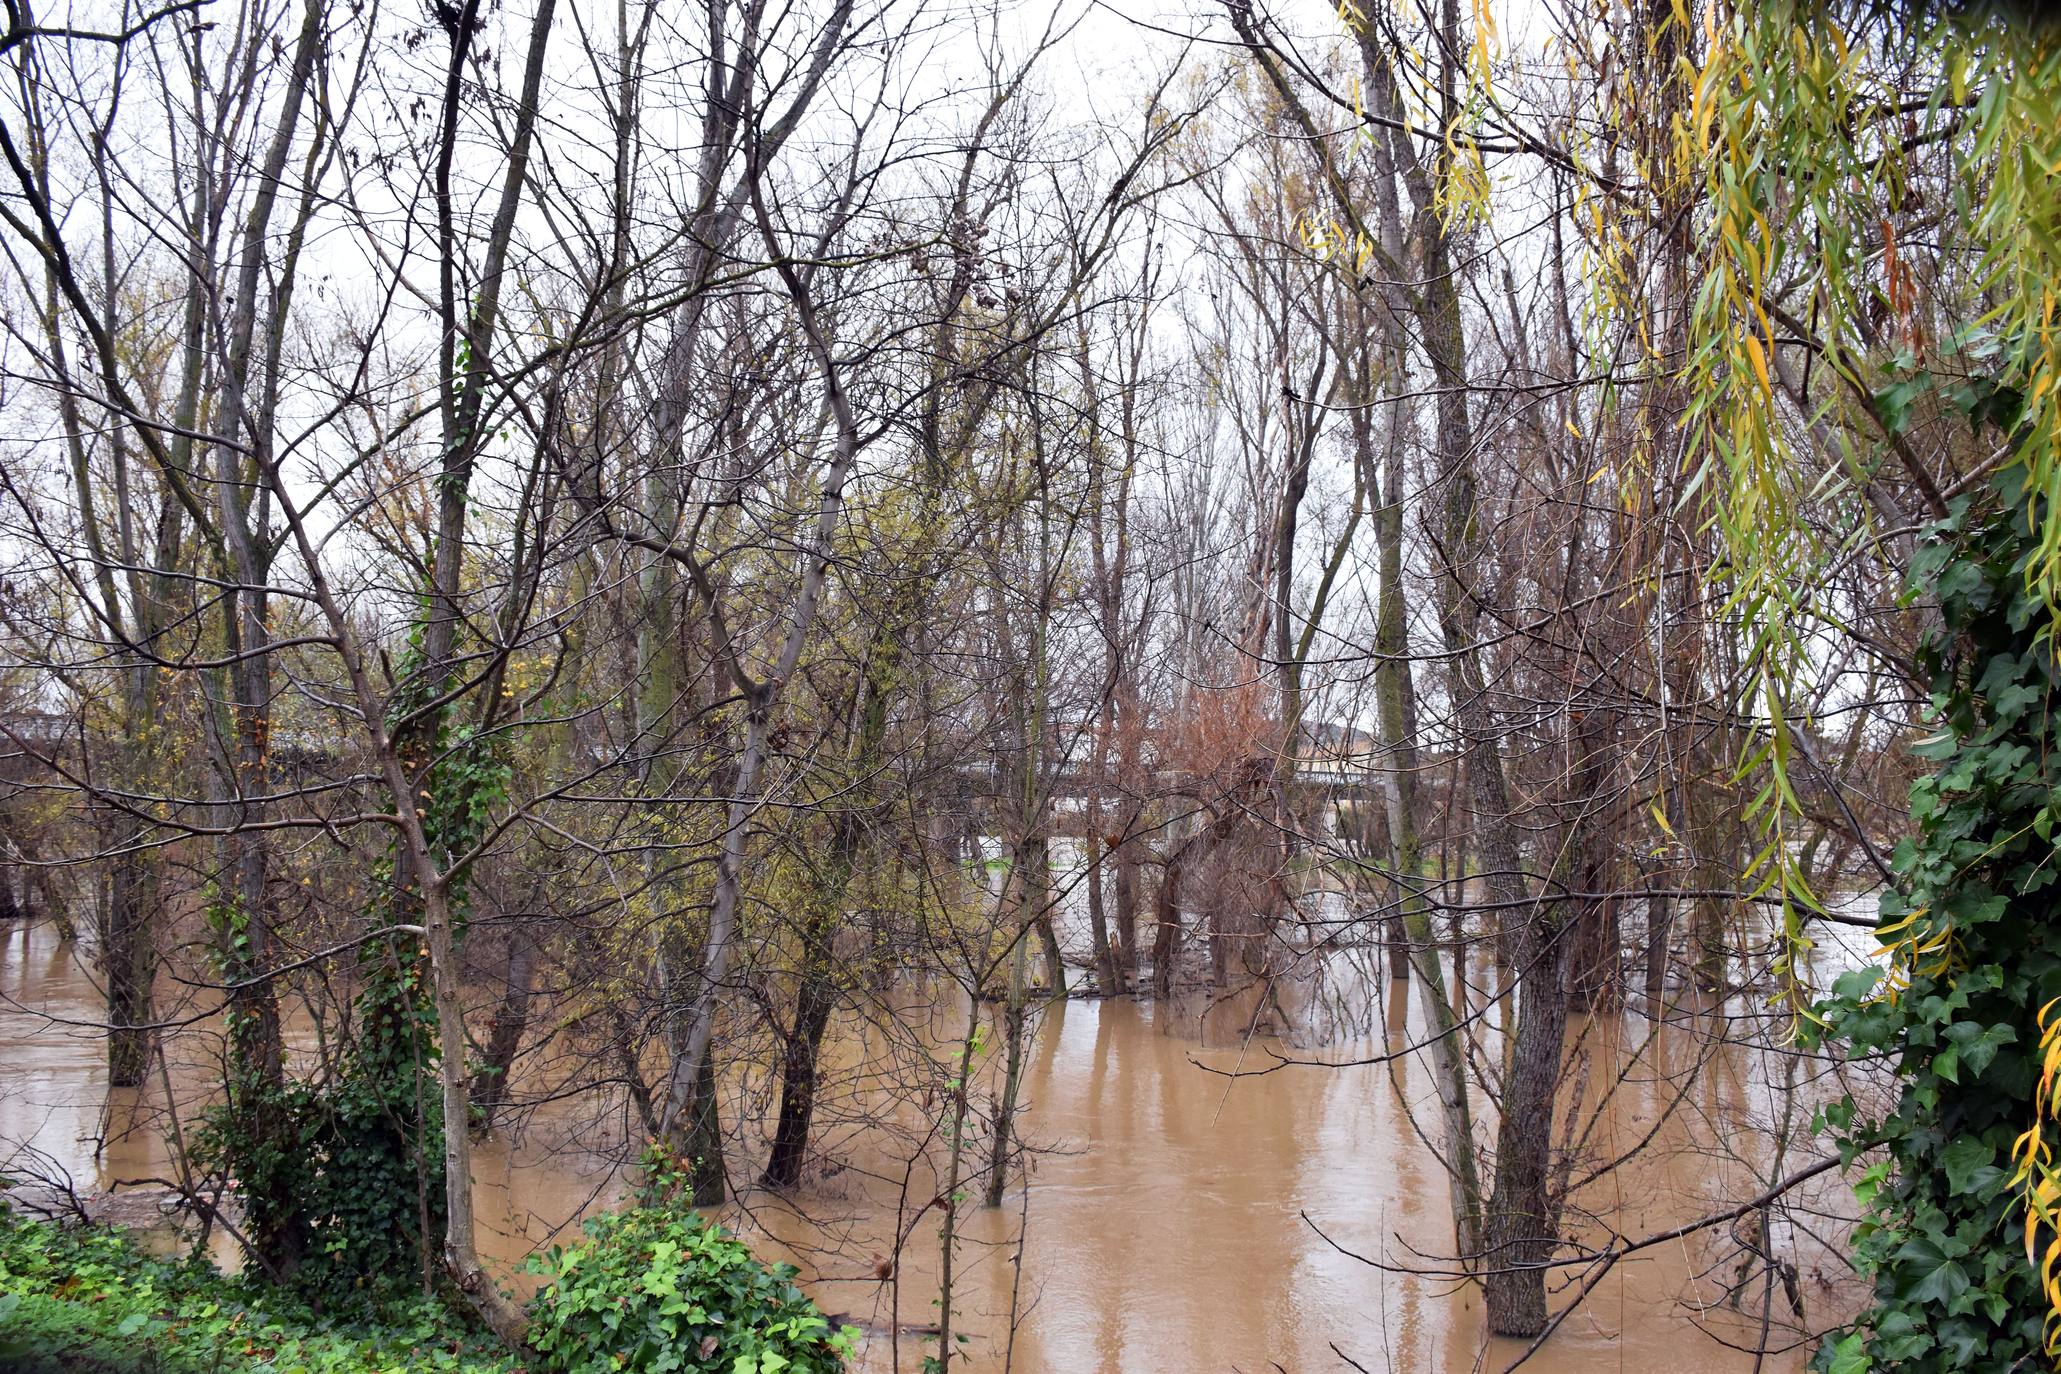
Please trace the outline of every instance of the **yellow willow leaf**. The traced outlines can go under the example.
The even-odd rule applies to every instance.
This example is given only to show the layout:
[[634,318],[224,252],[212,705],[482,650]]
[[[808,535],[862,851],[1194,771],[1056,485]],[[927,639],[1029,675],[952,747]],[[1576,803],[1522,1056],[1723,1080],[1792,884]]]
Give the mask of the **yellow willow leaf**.
[[1706,157],[1713,148],[1712,129],[1718,112],[1718,101],[1713,87],[1719,79],[1718,73],[1723,57],[1722,51],[1713,51],[1711,64],[1706,69],[1692,96],[1692,113],[1698,151]]
[[1772,387],[1766,357],[1758,337],[1750,333],[1745,335],[1745,342],[1750,360],[1764,392],[1772,396]]

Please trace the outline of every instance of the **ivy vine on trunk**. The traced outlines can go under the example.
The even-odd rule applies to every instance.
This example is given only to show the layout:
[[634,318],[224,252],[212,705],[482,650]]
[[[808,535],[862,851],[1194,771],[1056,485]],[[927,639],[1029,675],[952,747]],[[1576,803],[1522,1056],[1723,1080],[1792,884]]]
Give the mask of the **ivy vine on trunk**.
[[[367,912],[375,935],[360,945],[351,1036],[325,1081],[279,1083],[239,1061],[228,1074],[228,1100],[210,1112],[199,1136],[199,1161],[219,1178],[234,1179],[246,1209],[251,1258],[273,1278],[328,1306],[370,1307],[437,1284],[447,1211],[441,1037],[415,877],[391,852],[373,874]],[[507,735],[451,726],[449,705],[423,712],[420,664],[423,621],[417,621],[394,708],[397,725],[409,725],[419,748],[423,826],[445,878],[455,937],[462,938],[471,909],[464,862],[506,797],[511,774]],[[209,908],[219,946],[233,956],[247,918],[235,902],[222,899]]]
[[2051,615],[2030,574],[2042,553],[2017,467],[1997,479],[1995,504],[1961,500],[1920,551],[1912,583],[1936,590],[1942,622],[1924,648],[1937,730],[1917,748],[1939,768],[1912,787],[1911,808],[1919,829],[1894,852],[1898,887],[1883,894],[1878,935],[1888,957],[1842,975],[1820,1010],[1828,1039],[1856,1057],[1882,1057],[1895,1065],[1898,1091],[1893,1107],[1877,1117],[1847,1096],[1822,1114],[1847,1163],[1868,1160],[1856,1187],[1867,1211],[1855,1234],[1854,1257],[1873,1284],[1873,1303],[1853,1327],[1827,1340],[1814,1367],[1840,1374],[1883,1369],[1994,1372],[2047,1368],[2042,1284],[2030,1257],[2012,1165],[2040,1076],[2038,1012],[2061,993],[2061,930],[2056,929],[2056,796],[2061,794],[2061,724]]

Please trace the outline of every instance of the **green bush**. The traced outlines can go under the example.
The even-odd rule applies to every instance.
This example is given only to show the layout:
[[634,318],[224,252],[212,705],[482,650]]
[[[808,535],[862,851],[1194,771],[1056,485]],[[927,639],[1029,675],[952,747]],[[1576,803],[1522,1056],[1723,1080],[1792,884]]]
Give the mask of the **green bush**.
[[690,1211],[660,1203],[605,1214],[587,1223],[585,1242],[532,1257],[529,1268],[547,1281],[530,1305],[530,1344],[551,1370],[583,1374],[837,1374],[851,1350],[857,1328],[836,1331],[793,1283],[793,1267],[760,1263],[743,1243]]
[[481,1374],[514,1374],[515,1361],[487,1337],[435,1301],[421,1298],[380,1325],[327,1320],[288,1295],[217,1273],[199,1261],[169,1262],[148,1258],[116,1232],[98,1228],[62,1228],[18,1218],[0,1208],[0,1369],[131,1374]]

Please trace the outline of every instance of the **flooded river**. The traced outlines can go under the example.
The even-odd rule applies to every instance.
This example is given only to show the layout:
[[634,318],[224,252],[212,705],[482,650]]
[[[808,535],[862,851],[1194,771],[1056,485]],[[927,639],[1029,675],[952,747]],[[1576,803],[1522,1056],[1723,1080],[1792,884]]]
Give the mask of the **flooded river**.
[[[1417,1032],[1416,1017],[1377,980],[1366,980],[1365,1020],[1343,1038],[1257,1035],[1251,998],[1218,1005],[1077,1000],[1041,1014],[1024,1072],[1022,1133],[1033,1159],[1000,1208],[962,1207],[953,1318],[971,1369],[1047,1374],[1099,1371],[1503,1370],[1525,1347],[1484,1337],[1478,1294],[1437,1275],[1452,1240],[1443,1173],[1418,1128],[1432,1129],[1437,1107],[1417,1057],[1366,1063]],[[1560,1128],[1582,1133],[1584,1161],[1632,1160],[1572,1192],[1568,1226],[1586,1244],[1646,1234],[1734,1206],[1812,1158],[1794,1057],[1738,1044],[1722,1007],[1676,1011],[1662,1027],[1633,1012],[1576,1026],[1578,1073]],[[876,1028],[849,1021],[837,1028],[846,1086],[826,1106],[821,1159],[791,1199],[748,1189],[727,1215],[764,1252],[793,1258],[822,1308],[865,1325],[864,1370],[920,1370],[938,1290],[937,1132],[940,1104],[896,1100],[867,1066],[885,1044]],[[1650,1249],[1618,1265],[1524,1368],[1554,1374],[1598,1370],[1801,1370],[1806,1348],[1755,1361],[1766,1295],[1775,1345],[1843,1316],[1855,1288],[1836,1250],[1837,1215],[1782,1223],[1772,1248],[1793,1267],[1793,1286],[1760,1277],[1758,1231],[1729,1223]],[[164,1084],[109,1099],[94,1031],[100,998],[82,952],[61,945],[51,925],[0,929],[0,1154],[73,1177],[82,1191],[172,1174],[165,1084],[187,1120],[208,1092],[206,1027],[176,1038]],[[476,1174],[489,1251],[510,1277],[532,1247],[569,1237],[581,1214],[617,1195],[621,1130],[567,1107],[537,1112],[483,1146]],[[966,1012],[949,998],[903,1015],[947,1039]],[[1828,1174],[1805,1200],[1832,1215],[1848,1205],[1843,1184]],[[1211,1071],[1266,1069],[1284,1057],[1327,1061],[1238,1078]],[[1737,1311],[1725,1297],[1743,1271],[1749,1276]],[[1297,1021],[1315,1019],[1307,991]]]

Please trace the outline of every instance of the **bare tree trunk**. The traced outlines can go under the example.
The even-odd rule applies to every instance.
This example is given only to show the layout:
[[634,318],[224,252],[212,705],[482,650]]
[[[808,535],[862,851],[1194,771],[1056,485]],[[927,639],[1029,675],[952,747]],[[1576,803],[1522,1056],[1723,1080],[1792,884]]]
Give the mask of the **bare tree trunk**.
[[101,933],[101,957],[108,990],[109,1032],[107,1055],[108,1081],[114,1087],[138,1087],[144,1082],[153,1043],[153,983],[158,959],[152,925],[158,901],[158,881],[150,856],[136,853],[120,853],[113,861],[109,896]]
[[782,1092],[769,1159],[760,1182],[778,1189],[798,1184],[806,1156],[817,1098],[820,1050],[836,1000],[828,947],[831,931],[821,923],[813,923],[804,931],[804,966],[799,980],[794,1024],[786,1037],[782,1066]]
[[967,1028],[962,1038],[956,1068],[949,1090],[946,1136],[948,1144],[947,1171],[938,1199],[945,1216],[940,1230],[939,1351],[935,1361],[937,1374],[946,1374],[957,1351],[953,1336],[956,1231],[964,1155],[973,1056],[981,1022],[981,1000],[977,986],[970,990]]
[[[1619,917],[1619,903],[1613,898],[1583,903],[1574,929],[1573,996],[1575,1005],[1585,1012],[1617,1004],[1621,997],[1622,939]],[[1601,887],[1590,887],[1586,891],[1602,891]]]
[[1518,923],[1515,950],[1520,1002],[1511,1060],[1506,1076],[1497,1149],[1494,1190],[1489,1200],[1482,1262],[1486,1319],[1490,1330],[1498,1335],[1531,1337],[1544,1330],[1547,1322],[1546,1266],[1557,1244],[1557,1214],[1548,1196],[1555,1094],[1560,1074],[1568,1006],[1565,933],[1544,920]]
[[1658,1017],[1664,1012],[1665,982],[1670,960],[1670,932],[1673,921],[1674,903],[1671,898],[1656,895],[1647,898],[1647,921],[1644,966],[1644,993],[1648,1015]]
[[1110,937],[1105,888],[1105,866],[1110,853],[1101,830],[1103,813],[1099,792],[1099,770],[1097,771],[1096,793],[1091,795],[1086,811],[1085,831],[1081,842],[1087,866],[1086,886],[1093,959],[1100,991],[1106,996],[1122,990]]
[[1153,955],[1153,996],[1163,1002],[1171,997],[1182,932],[1179,902],[1187,850],[1191,841],[1181,845],[1168,857],[1156,898]]
[[796,671],[821,600],[846,484],[859,453],[858,428],[828,338],[818,320],[810,290],[774,236],[762,204],[757,206],[768,252],[775,257],[815,363],[820,369],[835,427],[834,454],[822,484],[793,609],[772,674],[761,681],[744,669],[740,645],[733,639],[705,566],[691,553],[666,545],[660,550],[685,562],[711,616],[723,665],[746,700],[746,736],[727,817],[717,869],[700,985],[677,1042],[660,1123],[670,1136],[693,1115],[714,1109],[694,1107],[700,1085],[715,1081],[710,1049],[718,1002],[736,956],[737,920],[750,825],[760,805],[759,788],[771,718],[781,691]]
[[995,1103],[989,1174],[986,1185],[987,1206],[999,1207],[1006,1190],[1012,1151],[1013,1125],[1022,1068],[1028,993],[1026,983],[1027,933],[1019,928],[1010,955],[1010,979],[1003,1021],[1005,1062],[1003,1082]]
[[498,1109],[510,1100],[510,1074],[527,1024],[536,968],[536,945],[532,933],[519,924],[509,927],[509,945],[502,981],[504,990],[492,1018],[482,1061],[469,1090],[477,1115],[477,1129],[490,1132]]
[[1138,967],[1138,918],[1140,891],[1140,861],[1137,856],[1137,841],[1127,838],[1116,851],[1115,898],[1115,932],[1121,990],[1127,991],[1135,986]]
[[1063,951],[1056,934],[1056,929],[1050,910],[1042,910],[1033,920],[1041,943],[1046,978],[1043,989],[1048,997],[1063,998],[1068,995]]

